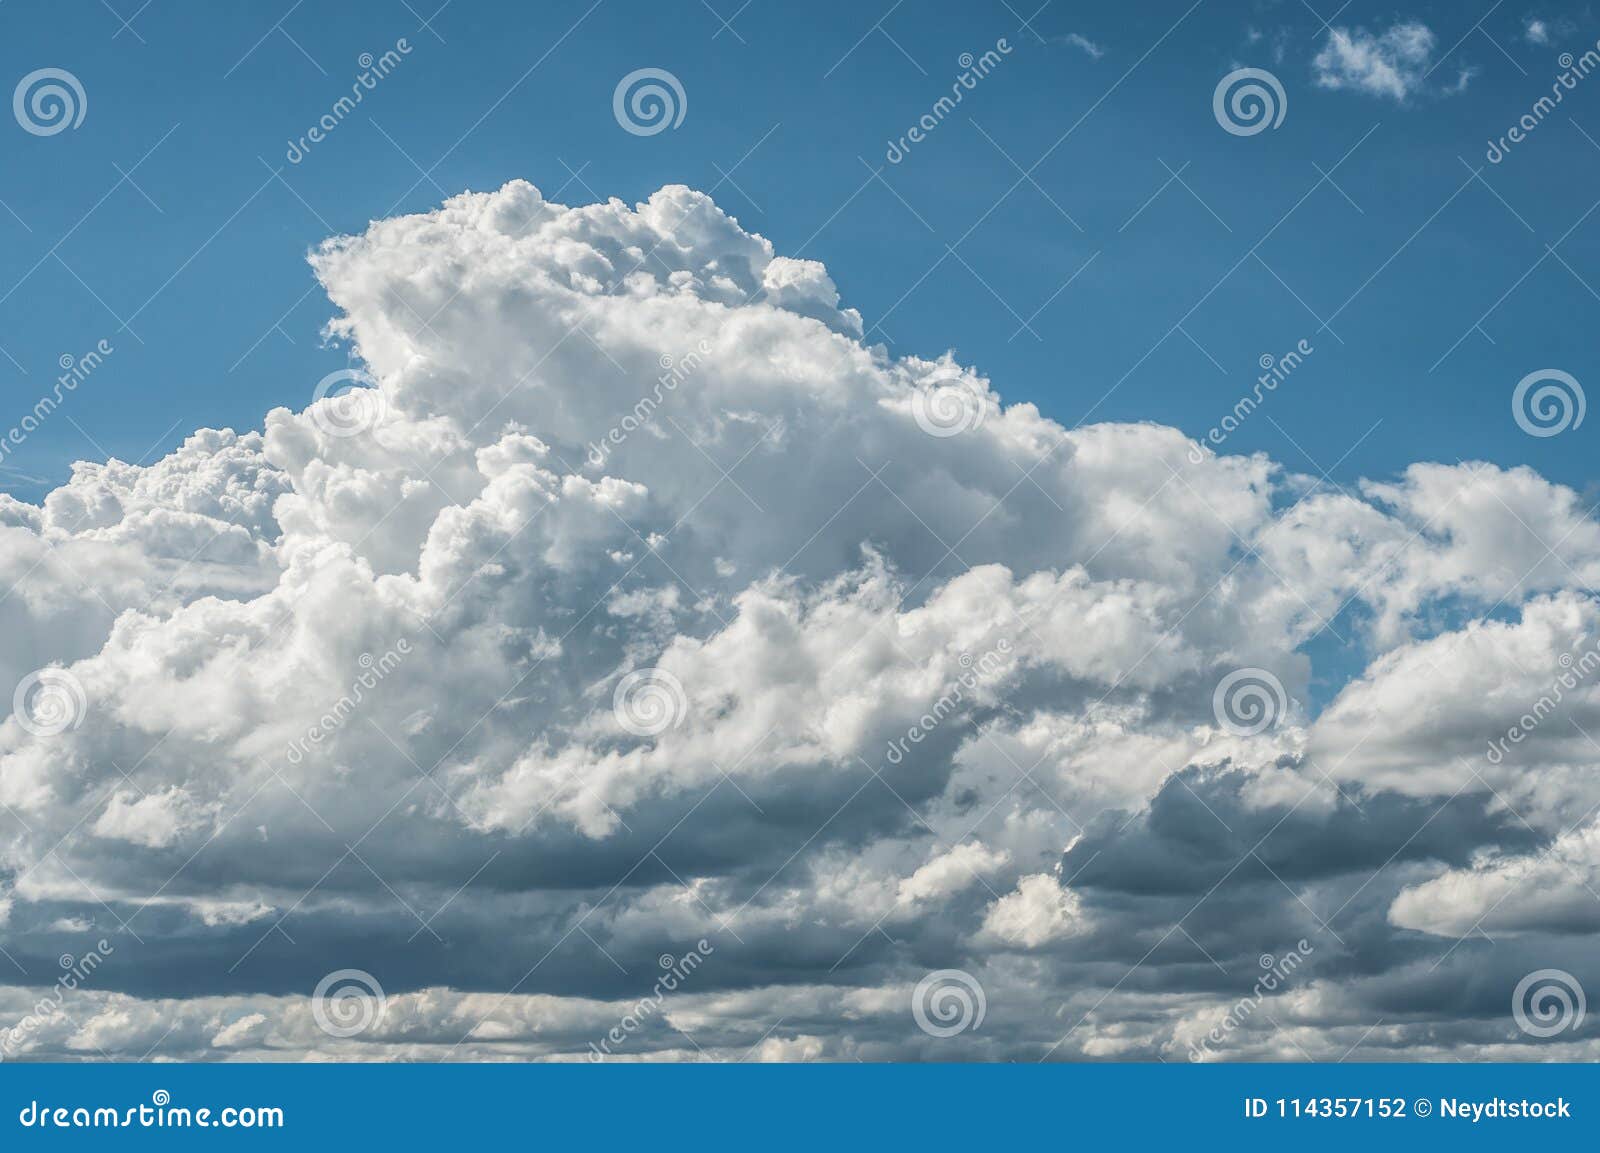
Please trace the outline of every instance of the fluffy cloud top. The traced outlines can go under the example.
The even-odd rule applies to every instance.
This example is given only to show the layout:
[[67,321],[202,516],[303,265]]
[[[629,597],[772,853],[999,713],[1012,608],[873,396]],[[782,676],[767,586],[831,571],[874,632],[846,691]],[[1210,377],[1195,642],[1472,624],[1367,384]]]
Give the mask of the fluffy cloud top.
[[[1322,490],[1261,456],[1192,457],[1183,433],[1148,423],[1065,428],[951,357],[896,356],[871,344],[822,264],[784,258],[694,190],[668,186],[643,203],[562,206],[522,181],[326,242],[311,261],[339,314],[329,327],[376,386],[268,412],[261,432],[200,431],[155,465],[83,464],[37,507],[0,495],[0,686],[20,688],[0,731],[0,901],[4,948],[24,975],[0,997],[6,1055],[251,1057],[579,1058],[628,1019],[611,1057],[1145,1057],[1176,1055],[1251,986],[1257,958],[1308,939],[1316,950],[1273,1015],[1231,1036],[1227,1055],[1340,1054],[1359,1039],[1374,1055],[1537,1055],[1503,1004],[1523,972],[1556,966],[1595,979],[1595,747],[1600,529],[1575,494],[1524,469],[1426,464],[1352,490]],[[1427,30],[1408,25],[1377,38],[1334,32],[1328,75],[1399,99],[1432,49]],[[983,1030],[936,1039],[907,1011],[912,987],[936,969],[963,969],[988,998]],[[330,1027],[318,984],[342,969],[366,973],[387,998],[356,1031]],[[80,956],[102,938],[112,950],[55,1013],[35,1012],[64,952]],[[1358,671],[1316,711],[1311,643],[1332,630]],[[1242,671],[1264,687],[1259,726],[1217,696]],[[658,1007],[638,1009],[664,971],[682,976]],[[1593,1056],[1593,1032],[1556,1043]]]

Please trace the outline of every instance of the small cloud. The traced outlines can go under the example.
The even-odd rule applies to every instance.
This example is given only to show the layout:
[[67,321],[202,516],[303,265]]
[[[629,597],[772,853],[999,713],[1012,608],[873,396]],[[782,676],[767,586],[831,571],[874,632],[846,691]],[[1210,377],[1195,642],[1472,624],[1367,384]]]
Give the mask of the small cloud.
[[222,1028],[211,1040],[211,1045],[216,1048],[228,1048],[240,1046],[258,1040],[264,1031],[263,1027],[269,1020],[263,1013],[250,1013]]
[[983,939],[1029,948],[1036,948],[1055,940],[1085,931],[1086,919],[1078,894],[1062,886],[1058,878],[1050,874],[1042,873],[1021,877],[1015,890],[998,899],[989,906],[980,934]]
[[1419,90],[1429,72],[1436,39],[1431,30],[1419,21],[1409,21],[1395,25],[1378,36],[1360,28],[1330,28],[1327,42],[1313,60],[1317,86],[1335,90],[1352,89],[1402,102]]
[[1077,48],[1081,50],[1093,59],[1098,60],[1106,53],[1103,46],[1096,43],[1087,37],[1077,32],[1073,32],[1057,38],[1062,42]]
[[1286,56],[1288,46],[1291,36],[1288,31],[1280,29],[1272,36],[1271,51],[1274,64],[1281,64]]
[[1574,36],[1580,31],[1578,24],[1566,16],[1528,16],[1524,22],[1524,38],[1527,43],[1538,46],[1546,46]]
[[1291,28],[1284,26],[1266,30],[1254,25],[1247,25],[1245,31],[1245,43],[1252,47],[1267,44],[1273,64],[1282,64],[1289,46],[1296,36],[1295,31]]

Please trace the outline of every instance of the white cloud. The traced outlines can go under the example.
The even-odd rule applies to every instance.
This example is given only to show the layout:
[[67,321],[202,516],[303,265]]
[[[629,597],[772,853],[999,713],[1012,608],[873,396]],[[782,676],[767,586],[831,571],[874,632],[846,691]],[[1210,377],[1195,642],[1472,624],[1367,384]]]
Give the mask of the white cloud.
[[1020,879],[1015,890],[994,902],[983,922],[982,930],[985,935],[1003,943],[1033,948],[1082,931],[1084,915],[1079,897],[1069,889],[1064,888],[1055,876],[1048,874],[1034,874]]
[[161,793],[140,795],[133,790],[120,790],[115,793],[93,826],[94,833],[102,837],[121,840],[151,848],[163,848],[175,843],[183,831],[200,823],[200,818],[194,813],[188,796],[180,787],[174,786]]
[[1332,89],[1352,89],[1402,102],[1419,90],[1430,70],[1436,39],[1432,31],[1422,22],[1411,20],[1398,23],[1377,36],[1361,28],[1330,27],[1326,42],[1313,61],[1316,83],[1322,87]]
[[898,899],[903,903],[940,899],[980,883],[1009,862],[1010,853],[990,850],[981,843],[976,841],[958,845],[932,859],[899,884]]
[[[1297,501],[1301,482],[1261,455],[1190,460],[1186,436],[1153,423],[1064,427],[952,357],[897,356],[871,345],[822,264],[783,258],[695,191],[669,186],[641,204],[558,205],[519,181],[326,243],[312,262],[340,314],[330,328],[383,390],[382,420],[355,436],[334,436],[323,410],[273,409],[260,432],[200,431],[155,465],[82,465],[37,507],[0,496],[0,700],[32,670],[56,664],[83,688],[82,723],[49,738],[0,719],[0,894],[11,951],[45,970],[86,931],[117,938],[75,1025],[40,1029],[26,1051],[260,1055],[573,1057],[614,1024],[627,997],[592,942],[637,973],[714,936],[717,952],[629,1055],[694,1054],[675,1019],[711,1052],[742,1053],[781,1017],[773,1057],[920,1056],[902,994],[948,954],[993,986],[982,1054],[1002,1058],[1058,1039],[1039,990],[1054,981],[1084,1012],[1111,992],[1080,952],[1132,965],[1227,866],[1225,829],[1258,820],[1297,855],[1291,883],[1342,885],[1400,855],[1349,910],[1395,958],[1406,947],[1393,926],[1444,928],[1478,915],[1593,803],[1595,755],[1566,720],[1588,726],[1592,685],[1517,748],[1525,771],[1483,761],[1483,742],[1536,702],[1563,654],[1599,629],[1600,531],[1575,493],[1523,469],[1419,463],[1396,477]],[[1120,1019],[1062,1055],[1156,1055],[1216,997],[1209,963],[1159,954],[1141,984],[1104,1002]],[[1208,933],[1205,905],[1184,926],[1224,961],[1253,958],[1319,928],[1273,879]],[[394,996],[380,1033],[337,1043],[315,1027],[304,999],[326,972],[368,967]],[[1269,669],[1291,703],[1274,728],[1246,739],[1219,727],[1211,693],[1224,674]],[[1353,1045],[1384,990],[1334,975],[1295,1035],[1303,1045]],[[1335,616],[1357,665],[1314,719],[1309,641]],[[665,724],[642,733],[613,710],[626,674],[655,670]],[[1477,805],[1474,821],[1438,821],[1456,840],[1404,856],[1417,822],[1453,795]],[[1470,1024],[1422,1018],[1381,1045],[1486,1045]],[[953,398],[971,406],[958,436],[928,435],[929,406]],[[1528,932],[1572,920],[1555,898],[1517,906]],[[1333,832],[1349,797],[1375,816],[1356,836]],[[1587,877],[1591,833],[1578,830],[1563,860]],[[596,463],[587,447],[628,418],[628,434]],[[1069,887],[1056,877],[1064,852],[1086,857]],[[662,367],[705,349],[668,389]],[[510,1000],[528,955],[549,958]]]
[[1544,854],[1511,856],[1482,861],[1472,868],[1452,870],[1403,890],[1395,899],[1388,915],[1394,925],[1446,937],[1463,937],[1474,933],[1563,932],[1592,933],[1600,930],[1600,903],[1593,894],[1600,879],[1600,826],[1592,824],[1559,835]]
[[257,1012],[244,1015],[217,1032],[210,1042],[211,1047],[221,1049],[240,1047],[248,1043],[261,1040],[266,1031],[268,1019],[265,1014]]
[[1105,48],[1079,32],[1072,32],[1060,37],[1061,41],[1082,51],[1092,59],[1098,60],[1105,55]]
[[1550,32],[1549,27],[1543,19],[1530,17],[1525,21],[1524,33],[1528,43],[1542,46],[1550,43]]

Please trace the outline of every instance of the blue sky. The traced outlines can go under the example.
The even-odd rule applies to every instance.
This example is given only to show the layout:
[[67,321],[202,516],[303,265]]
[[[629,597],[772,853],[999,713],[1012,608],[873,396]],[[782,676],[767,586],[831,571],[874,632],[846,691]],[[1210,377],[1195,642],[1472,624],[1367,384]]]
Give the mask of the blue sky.
[[[434,1],[348,6],[15,3],[1,10],[0,64],[8,83],[43,65],[73,71],[89,96],[82,126],[50,137],[0,132],[0,271],[4,390],[18,408],[47,389],[58,359],[109,338],[117,352],[70,414],[34,435],[10,466],[55,484],[76,457],[137,459],[202,426],[257,427],[271,405],[303,406],[318,379],[346,360],[318,337],[331,312],[303,257],[328,234],[522,176],[569,204],[615,196],[632,203],[669,181],[704,189],[782,252],[825,261],[846,300],[900,352],[958,351],[1011,400],[1033,401],[1059,421],[1151,419],[1201,434],[1251,385],[1256,360],[1308,338],[1317,353],[1229,443],[1344,482],[1428,459],[1531,463],[1552,479],[1585,486],[1586,433],[1535,440],[1510,420],[1510,389],[1536,368],[1591,372],[1599,301],[1588,286],[1600,222],[1585,217],[1600,162],[1600,92],[1580,88],[1500,165],[1485,166],[1486,141],[1503,133],[1556,78],[1558,53],[1588,43],[1557,6],[1420,4],[1405,11],[1436,34],[1432,73],[1404,100],[1315,85],[1313,60],[1328,33],[1304,3],[1087,6],[998,4],[591,4],[449,4],[424,26]],[[1243,138],[1219,130],[1210,101],[1217,79],[1237,66],[1264,66],[1282,80],[1288,108],[1279,128]],[[648,65],[672,71],[688,93],[683,125],[650,138],[624,133],[612,117],[611,92],[623,73]],[[357,111],[297,166],[284,152],[356,80],[361,52],[380,53],[404,36],[414,50]],[[884,153],[956,80],[962,52],[982,53],[1004,36],[1014,50],[897,166]],[[1380,33],[1402,19],[1390,7],[1358,1],[1342,8],[1336,24]],[[1528,42],[1529,16],[1546,18],[1548,44]],[[41,486],[11,476],[13,492],[36,497]]]

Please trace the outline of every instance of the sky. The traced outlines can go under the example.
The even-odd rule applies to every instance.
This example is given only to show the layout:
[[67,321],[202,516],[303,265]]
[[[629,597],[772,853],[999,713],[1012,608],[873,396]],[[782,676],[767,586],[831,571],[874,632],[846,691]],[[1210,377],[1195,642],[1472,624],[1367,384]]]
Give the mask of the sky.
[[1600,988],[1600,535],[1584,388],[1592,373],[1600,22],[1583,6],[1075,5],[496,4],[23,4],[0,5],[0,64],[14,91],[0,185],[0,743],[0,1060],[1594,1060],[1600,1045],[1583,990]]
[[[640,199],[667,182],[711,190],[729,213],[788,253],[824,261],[878,340],[926,357],[951,349],[1002,383],[1005,399],[1035,402],[1059,421],[1154,419],[1203,435],[1254,380],[1256,360],[1310,341],[1318,355],[1232,445],[1338,481],[1389,475],[1416,459],[1526,463],[1579,488],[1588,481],[1578,438],[1527,439],[1509,420],[1508,393],[1527,372],[1552,367],[1583,374],[1584,334],[1600,306],[1584,268],[1596,244],[1588,191],[1600,166],[1600,98],[1582,87],[1497,166],[1484,154],[1554,82],[1582,10],[1553,5],[1531,39],[1536,8],[1419,3],[1400,15],[1431,30],[1432,50],[1387,93],[1318,83],[1323,20],[1305,3],[1082,5],[773,5],[492,4],[370,4],[333,9],[85,3],[71,21],[54,5],[15,2],[6,10],[6,75],[60,65],[83,80],[90,112],[74,131],[44,138],[8,132],[0,217],[0,318],[7,394],[22,402],[55,378],[57,361],[109,338],[119,355],[73,420],[45,430],[9,459],[11,489],[35,497],[81,455],[135,460],[172,448],[190,427],[258,428],[266,407],[303,400],[344,355],[319,339],[331,313],[304,260],[322,238],[518,177],[569,203]],[[1281,127],[1247,138],[1216,131],[1210,96],[1221,75],[1246,64],[1273,69],[1288,101]],[[689,109],[673,131],[641,138],[617,127],[609,98],[623,73],[652,65],[681,78]],[[296,165],[285,153],[358,78],[361,53],[381,53],[403,37],[414,49],[346,123]],[[930,137],[893,165],[885,153],[957,81],[962,53],[981,55],[1003,37],[1013,49]],[[1402,17],[1359,1],[1342,7],[1336,25],[1380,35]]]

